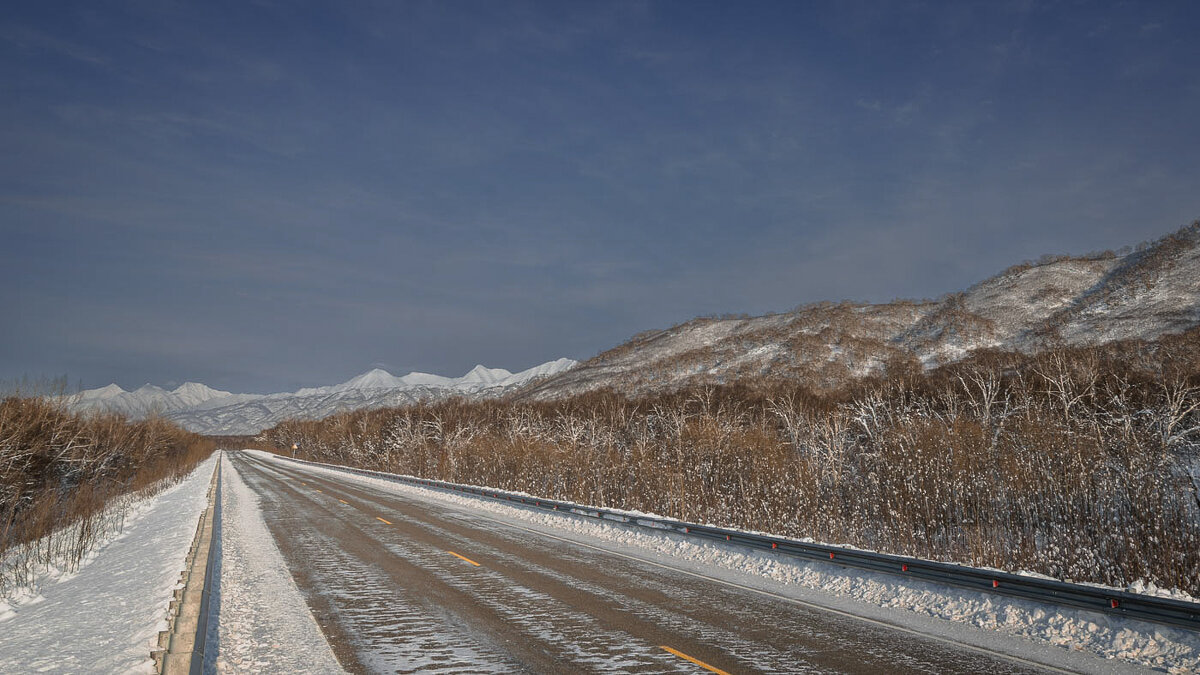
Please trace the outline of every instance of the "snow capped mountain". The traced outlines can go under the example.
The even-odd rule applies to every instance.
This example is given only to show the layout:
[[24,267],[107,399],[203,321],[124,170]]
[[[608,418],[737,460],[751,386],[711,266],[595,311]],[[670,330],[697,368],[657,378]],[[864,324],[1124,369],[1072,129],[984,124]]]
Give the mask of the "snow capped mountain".
[[401,378],[405,385],[412,386],[421,386],[448,387],[454,385],[455,379],[432,374],[417,372],[411,372]]
[[514,379],[518,379],[524,381],[532,380],[539,377],[554,375],[568,370],[576,366],[578,362],[565,358],[560,359],[542,364],[520,372],[514,375]]
[[157,413],[199,433],[234,435],[253,434],[287,419],[318,419],[342,410],[395,406],[458,395],[477,397],[495,396],[539,378],[563,372],[577,364],[571,359],[558,359],[514,374],[507,370],[477,365],[462,377],[454,378],[415,372],[397,378],[383,369],[373,369],[339,384],[271,395],[237,394],[213,389],[199,383],[188,382],[172,391],[148,384],[128,393],[115,383],[102,388],[83,391],[73,397],[68,405],[79,412],[116,412],[137,418]]
[[507,379],[512,377],[513,374],[509,371],[504,369],[490,369],[481,365],[477,365],[465,375],[458,379],[457,383],[461,385],[469,385],[478,384],[486,386],[494,386]]
[[78,396],[83,400],[111,398],[127,392],[119,386],[115,384],[110,385],[97,389],[81,391]]
[[74,397],[71,404],[74,409],[80,411],[93,411],[116,412],[133,417],[142,417],[152,414],[163,414],[204,405],[215,400],[224,401],[234,395],[229,392],[216,390],[199,383],[188,382],[171,391],[147,383],[130,393],[115,384],[96,389],[82,391]]
[[340,392],[352,390],[388,389],[406,386],[403,381],[384,370],[377,368],[355,377],[343,383],[327,389],[331,392]]
[[231,396],[231,392],[216,390],[200,383],[188,382],[175,389],[172,393],[188,406],[195,406],[215,398],[221,398]]

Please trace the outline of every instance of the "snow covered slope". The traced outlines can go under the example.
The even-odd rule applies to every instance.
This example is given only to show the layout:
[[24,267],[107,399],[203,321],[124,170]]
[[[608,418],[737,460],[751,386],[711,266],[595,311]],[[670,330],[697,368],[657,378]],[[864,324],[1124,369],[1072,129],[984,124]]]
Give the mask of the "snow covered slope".
[[96,411],[117,412],[133,417],[141,417],[152,413],[165,414],[175,411],[197,407],[215,400],[226,402],[233,396],[244,400],[247,395],[234,395],[229,392],[212,389],[203,384],[188,382],[172,391],[148,384],[128,393],[114,383],[102,388],[80,392],[71,406],[79,412]]
[[136,418],[158,413],[198,433],[230,435],[253,434],[287,419],[319,419],[342,410],[394,406],[457,395],[476,397],[495,396],[538,379],[564,372],[577,363],[564,357],[514,374],[505,369],[493,369],[478,365],[461,377],[453,378],[416,372],[399,378],[381,369],[374,369],[340,384],[271,395],[239,394],[215,390],[199,383],[187,383],[171,392],[149,384],[129,393],[116,385],[80,392],[69,402],[73,409],[83,412],[117,412]]
[[886,304],[818,303],[789,312],[752,318],[699,318],[666,330],[650,331],[554,377],[534,383],[515,395],[545,400],[608,387],[632,394],[673,389],[691,384],[722,383],[762,378],[797,378],[819,387],[884,369],[889,362],[909,361],[929,367],[959,360],[977,349],[990,347],[1029,352],[1060,342],[1072,345],[1093,344],[1128,338],[1150,339],[1200,326],[1200,221],[1158,241],[1122,255],[1110,253],[1075,258],[1060,256],[1015,266],[966,290],[935,301],[898,301]]

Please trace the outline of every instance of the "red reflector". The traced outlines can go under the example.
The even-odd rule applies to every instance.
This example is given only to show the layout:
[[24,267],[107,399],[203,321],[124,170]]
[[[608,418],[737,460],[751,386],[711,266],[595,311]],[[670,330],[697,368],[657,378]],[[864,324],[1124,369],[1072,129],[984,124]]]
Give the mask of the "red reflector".
[[775,549],[777,548],[777,543],[772,542],[772,548]]
[[908,570],[908,566],[907,564],[903,564],[902,567],[902,571],[907,572]]
[[999,584],[998,580],[993,580],[992,584],[993,586],[993,588],[998,588]]
[[684,528],[684,532],[689,534],[690,530],[691,529],[685,526]]
[[1118,608],[1119,604],[1118,600],[1116,599],[1110,599],[1110,605],[1112,609]]
[[830,559],[834,559],[835,555],[832,551],[829,555]]

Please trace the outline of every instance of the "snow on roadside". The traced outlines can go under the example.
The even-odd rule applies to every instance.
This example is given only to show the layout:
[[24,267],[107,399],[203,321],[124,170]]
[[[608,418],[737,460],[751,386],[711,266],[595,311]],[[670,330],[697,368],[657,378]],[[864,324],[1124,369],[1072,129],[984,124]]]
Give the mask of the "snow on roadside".
[[157,632],[167,629],[167,611],[200,516],[207,505],[206,497],[216,459],[215,455],[204,461],[183,482],[133,505],[121,532],[103,545],[92,550],[78,570],[68,575],[52,570],[38,581],[36,594],[29,591],[0,600],[0,672],[52,671],[57,672],[155,672],[150,652],[157,647]]
[[258,499],[238,474],[232,463],[225,459],[222,470],[221,563],[219,588],[214,600],[219,608],[219,620],[216,627],[218,651],[214,672],[339,673],[343,671],[306,604],[262,517]]
[[[820,594],[889,610],[915,614],[925,620],[952,622],[1063,648],[1075,652],[1087,652],[1103,658],[1121,660],[1174,673],[1200,673],[1200,634],[1182,629],[1030,601],[973,592],[933,583],[902,579],[892,575],[849,569],[827,563],[807,562],[777,554],[689,538],[670,532],[659,532],[557,512],[551,513],[310,465],[302,465],[308,470],[335,475],[398,493],[488,512],[505,519],[595,542],[599,541],[652,554],[660,558],[724,570],[732,574],[748,574],[808,593],[807,600],[820,603]],[[263,457],[275,459],[275,455],[260,453]]]

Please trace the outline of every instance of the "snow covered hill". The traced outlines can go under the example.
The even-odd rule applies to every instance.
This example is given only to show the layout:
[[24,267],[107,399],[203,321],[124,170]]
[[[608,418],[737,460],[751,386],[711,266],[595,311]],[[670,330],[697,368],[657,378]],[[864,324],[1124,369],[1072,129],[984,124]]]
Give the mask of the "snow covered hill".
[[215,400],[225,403],[233,402],[230,398],[244,400],[255,395],[235,395],[225,391],[216,390],[199,383],[188,382],[171,391],[147,384],[129,393],[114,383],[102,388],[80,392],[73,404],[74,409],[81,412],[94,411],[105,411],[118,412],[131,417],[141,417],[154,413],[163,414],[198,407]]
[[72,398],[69,405],[79,412],[117,412],[136,418],[158,413],[198,433],[230,435],[253,434],[287,419],[318,419],[343,410],[394,406],[457,395],[476,397],[495,396],[538,379],[564,372],[577,364],[563,357],[514,374],[504,369],[493,369],[478,365],[462,377],[454,378],[415,372],[399,378],[381,369],[374,369],[340,384],[271,395],[233,394],[190,382],[170,391],[148,384],[129,393],[115,384],[81,392]]
[[648,331],[561,374],[532,384],[515,396],[549,400],[607,387],[631,394],[673,389],[692,384],[725,383],[766,378],[797,378],[819,387],[885,369],[888,363],[907,362],[929,367],[956,361],[983,347],[1032,352],[1054,344],[1083,345],[1130,338],[1150,339],[1200,326],[1200,221],[1147,246],[1121,254],[1107,253],[1081,257],[1048,257],[1011,268],[964,291],[933,301],[897,301],[884,304],[818,303],[789,312],[751,318],[699,318],[666,330]]

